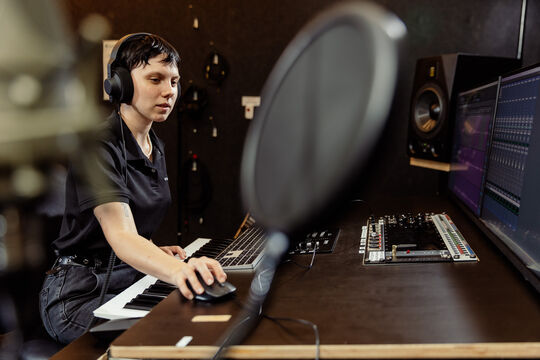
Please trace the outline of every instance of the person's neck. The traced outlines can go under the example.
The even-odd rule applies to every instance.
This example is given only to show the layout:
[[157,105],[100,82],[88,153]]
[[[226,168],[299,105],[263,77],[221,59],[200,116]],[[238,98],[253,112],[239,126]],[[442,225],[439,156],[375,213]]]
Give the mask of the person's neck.
[[150,129],[152,125],[152,121],[147,119],[143,117],[129,105],[125,104],[121,104],[120,109],[120,115],[130,130],[140,147],[144,149]]

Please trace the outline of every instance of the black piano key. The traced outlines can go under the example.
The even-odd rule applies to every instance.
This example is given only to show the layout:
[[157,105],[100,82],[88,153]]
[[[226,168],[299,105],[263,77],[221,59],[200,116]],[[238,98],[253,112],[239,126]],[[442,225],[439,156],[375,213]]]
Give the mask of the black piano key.
[[156,284],[149,286],[148,289],[152,289],[158,291],[167,291],[172,292],[176,287],[165,286],[159,285],[154,285]]
[[200,248],[213,249],[223,249],[230,245],[230,241],[226,240],[220,240],[220,242],[210,242],[206,244],[202,247]]
[[150,305],[146,304],[136,303],[132,301],[124,306],[124,308],[128,309],[141,310],[146,311],[150,311],[153,307],[155,305]]
[[170,287],[172,289],[176,289],[176,285],[170,284],[169,283],[158,279],[156,282],[149,286],[155,286]]
[[162,300],[161,298],[146,299],[139,296],[138,294],[138,296],[125,305],[124,308],[133,309],[146,310],[150,310]]
[[227,247],[225,246],[212,246],[208,247],[203,247],[194,253],[197,254],[206,253],[210,254],[215,253],[219,254],[221,252]]
[[193,253],[192,257],[198,257],[205,256],[209,257],[214,258],[218,255],[230,245],[234,241],[231,239],[212,239],[210,242],[202,246],[200,249]]
[[200,257],[205,256],[210,258],[214,258],[216,256],[221,252],[217,251],[213,251],[207,250],[205,251],[201,251],[194,254],[194,257]]
[[141,293],[155,294],[162,295],[168,295],[175,289],[168,289],[151,287],[146,289]]
[[176,286],[163,281],[158,279],[153,285],[166,286],[173,288],[176,288]]
[[136,296],[135,300],[142,300],[151,302],[155,302],[155,304],[159,303],[165,297],[161,296],[157,296],[155,295],[145,294],[144,292]]
[[155,305],[161,301],[163,299],[159,297],[145,295],[141,294],[138,294],[132,301],[146,302],[146,303]]
[[145,295],[163,298],[167,297],[171,292],[169,291],[164,292],[162,291],[156,291],[149,289],[145,289],[142,293],[141,295]]

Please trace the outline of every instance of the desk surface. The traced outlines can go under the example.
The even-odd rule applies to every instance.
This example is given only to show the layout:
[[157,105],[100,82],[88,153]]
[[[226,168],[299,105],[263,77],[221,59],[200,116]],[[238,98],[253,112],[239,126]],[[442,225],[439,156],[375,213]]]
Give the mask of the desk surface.
[[[358,252],[362,225],[366,223],[368,212],[365,205],[358,204],[338,222],[341,232],[334,254],[317,254],[312,270],[306,270],[290,262],[280,266],[264,311],[266,315],[309,320],[317,325],[320,333],[322,358],[378,358],[406,357],[410,358],[463,357],[540,357],[540,303],[538,294],[464,214],[460,209],[446,199],[397,199],[385,204],[370,204],[376,215],[407,212],[447,212],[480,258],[479,263],[426,263],[365,266]],[[206,357],[214,351],[213,346],[231,322],[191,322],[195,315],[237,315],[248,292],[251,275],[230,274],[228,279],[238,287],[237,299],[214,305],[184,301],[176,291],[154,308],[152,312],[111,343],[110,354],[116,357],[148,357],[189,358]],[[315,357],[314,334],[310,327],[293,322],[262,319],[259,325],[243,343],[230,351],[228,356],[249,358],[262,357],[272,358]],[[175,345],[184,336],[193,336],[188,347],[178,349]],[[296,256],[296,262],[309,263],[309,256]]]

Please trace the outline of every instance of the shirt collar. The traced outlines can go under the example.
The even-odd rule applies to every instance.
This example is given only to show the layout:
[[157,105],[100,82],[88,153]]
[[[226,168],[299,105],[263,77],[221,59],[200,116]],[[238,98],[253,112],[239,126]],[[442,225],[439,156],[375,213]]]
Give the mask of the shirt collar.
[[[115,135],[120,141],[120,146],[122,146],[122,131],[120,125],[122,125],[125,142],[127,158],[128,161],[137,160],[148,160],[138,145],[130,130],[117,112],[113,111],[109,117],[108,120]],[[150,136],[152,144],[155,149],[154,154],[160,157],[164,155],[164,143],[158,138],[153,129],[150,129]]]

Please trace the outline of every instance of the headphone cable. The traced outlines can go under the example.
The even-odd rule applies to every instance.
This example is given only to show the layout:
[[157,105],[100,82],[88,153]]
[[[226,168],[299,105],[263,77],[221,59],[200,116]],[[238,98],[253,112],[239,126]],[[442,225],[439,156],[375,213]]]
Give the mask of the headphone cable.
[[[104,301],[106,293],[109,287],[113,268],[116,260],[116,256],[111,246],[111,248],[107,268],[106,276],[101,290],[98,303],[98,307],[102,305]],[[117,104],[116,108],[119,119],[119,123],[120,127],[122,143],[122,148],[124,160],[124,179],[127,187],[128,183],[127,170],[127,154],[126,150],[124,133],[123,128],[123,121],[120,114],[120,106],[121,105]],[[86,330],[87,331],[94,325],[97,320],[96,316],[92,316],[92,318],[87,327]]]

